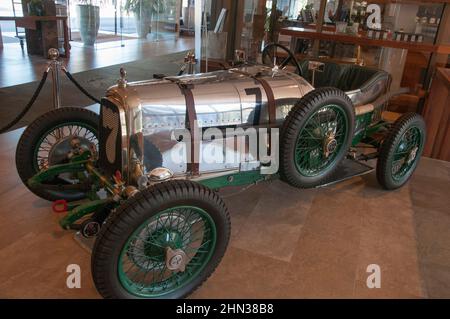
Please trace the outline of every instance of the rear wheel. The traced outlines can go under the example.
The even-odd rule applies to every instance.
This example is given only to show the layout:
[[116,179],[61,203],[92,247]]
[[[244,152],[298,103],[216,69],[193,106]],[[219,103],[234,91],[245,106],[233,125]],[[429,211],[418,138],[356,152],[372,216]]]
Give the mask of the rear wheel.
[[379,156],[377,164],[377,178],[381,186],[388,190],[396,189],[404,185],[412,175],[418,164],[423,151],[426,134],[425,122],[421,116],[415,113],[407,113],[400,117],[393,125],[382,145],[379,151]]
[[120,207],[108,218],[95,243],[92,256],[92,272],[95,285],[102,296],[106,298],[181,298],[187,296],[205,281],[214,271],[224,254],[229,241],[230,229],[229,215],[224,203],[217,194],[205,187],[195,183],[184,181],[172,181],[153,186],[133,197]]
[[288,115],[282,127],[282,135],[280,147],[280,167],[281,175],[287,182],[296,187],[305,188],[315,187],[324,183],[330,176],[347,153],[353,137],[355,116],[352,103],[345,93],[335,88],[322,88],[313,91],[304,96],[293,108]]
[[[16,152],[16,165],[19,176],[28,188],[27,180],[42,170],[54,165],[61,164],[68,162],[67,156],[72,149],[72,144],[76,138],[79,147],[90,150],[95,154],[98,150],[98,134],[99,116],[93,112],[85,109],[72,107],[64,107],[46,113],[37,119],[28,126],[22,135],[19,141]],[[50,187],[29,188],[34,194],[42,198],[52,201],[63,199],[70,201],[80,200],[86,196],[86,192],[80,190],[74,189],[77,183],[79,183],[79,178],[70,174],[62,174],[52,180],[46,182]]]

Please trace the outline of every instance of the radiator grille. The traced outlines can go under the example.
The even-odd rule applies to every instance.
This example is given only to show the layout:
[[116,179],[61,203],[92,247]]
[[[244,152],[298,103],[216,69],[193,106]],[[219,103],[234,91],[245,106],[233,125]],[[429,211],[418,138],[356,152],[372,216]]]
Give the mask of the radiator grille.
[[101,119],[100,122],[99,142],[100,147],[99,162],[101,168],[105,170],[105,173],[114,174],[117,170],[121,170],[121,135],[120,114],[116,105],[109,101],[104,99],[102,103],[100,114]]

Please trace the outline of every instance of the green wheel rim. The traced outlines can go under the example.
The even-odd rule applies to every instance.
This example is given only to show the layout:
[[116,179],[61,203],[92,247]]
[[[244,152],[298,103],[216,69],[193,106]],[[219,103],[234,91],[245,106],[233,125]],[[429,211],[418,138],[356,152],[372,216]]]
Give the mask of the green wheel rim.
[[[309,116],[299,133],[296,141],[294,153],[294,162],[299,173],[304,176],[311,177],[319,175],[334,165],[336,160],[342,152],[348,138],[348,118],[346,113],[342,106],[332,104],[323,106]],[[331,143],[333,147],[330,147]]]
[[396,181],[400,181],[410,174],[417,163],[420,153],[422,144],[423,135],[421,131],[418,127],[411,127],[404,132],[399,141],[396,147],[391,160],[391,172],[392,178]]
[[[199,275],[209,262],[214,252],[217,238],[215,223],[209,214],[201,208],[189,206],[178,206],[160,212],[147,220],[135,230],[127,240],[121,251],[118,262],[118,279],[127,292],[139,297],[150,298],[162,297],[185,286],[191,282]],[[184,271],[168,270],[165,260],[165,253],[168,248],[182,250],[187,256],[187,263]]]
[[34,151],[33,162],[33,166],[36,171],[39,171],[44,168],[48,164],[48,160],[47,156],[51,149],[52,145],[56,144],[61,137],[56,134],[61,134],[63,138],[72,135],[80,136],[90,141],[96,145],[98,152],[98,138],[95,133],[96,129],[86,123],[80,122],[74,122],[66,122],[52,127],[48,130],[42,136],[36,144]]

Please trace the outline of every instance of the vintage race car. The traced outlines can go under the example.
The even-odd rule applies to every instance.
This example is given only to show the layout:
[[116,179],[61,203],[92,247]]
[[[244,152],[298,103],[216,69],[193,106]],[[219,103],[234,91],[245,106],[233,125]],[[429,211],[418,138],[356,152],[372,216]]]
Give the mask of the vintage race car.
[[[317,187],[371,171],[372,167],[360,162],[377,158],[376,175],[384,189],[395,189],[405,184],[417,166],[424,146],[425,128],[423,118],[410,112],[391,122],[383,119],[383,109],[389,97],[390,75],[382,71],[355,66],[305,61],[299,64],[289,50],[275,43],[264,50],[263,59],[268,65],[244,65],[203,74],[158,77],[147,81],[127,83],[123,69],[117,85],[110,88],[102,100],[99,115],[86,109],[66,107],[46,113],[28,126],[18,144],[16,162],[20,177],[31,191],[42,198],[54,201],[53,210],[67,213],[60,221],[62,228],[78,230],[86,237],[96,236],[92,254],[92,273],[95,284],[102,296],[111,298],[180,298],[189,294],[211,275],[225,253],[230,235],[230,219],[226,206],[217,191],[223,187],[248,185],[275,178],[279,178],[298,188]],[[359,153],[357,145],[365,144],[364,152]]]

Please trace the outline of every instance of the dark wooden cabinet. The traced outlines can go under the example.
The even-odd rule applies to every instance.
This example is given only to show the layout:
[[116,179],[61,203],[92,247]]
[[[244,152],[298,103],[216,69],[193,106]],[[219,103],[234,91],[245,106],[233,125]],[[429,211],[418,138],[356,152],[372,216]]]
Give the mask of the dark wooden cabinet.
[[[50,48],[58,48],[57,20],[52,21],[43,21],[35,22],[36,27],[35,29],[29,28],[26,29],[26,35],[27,53],[35,55],[40,55],[46,57],[47,53]],[[42,2],[45,16],[56,16],[56,7],[54,1],[50,0],[45,0]],[[24,15],[27,16],[29,15],[28,8],[28,4],[31,0],[24,0],[22,3]]]

